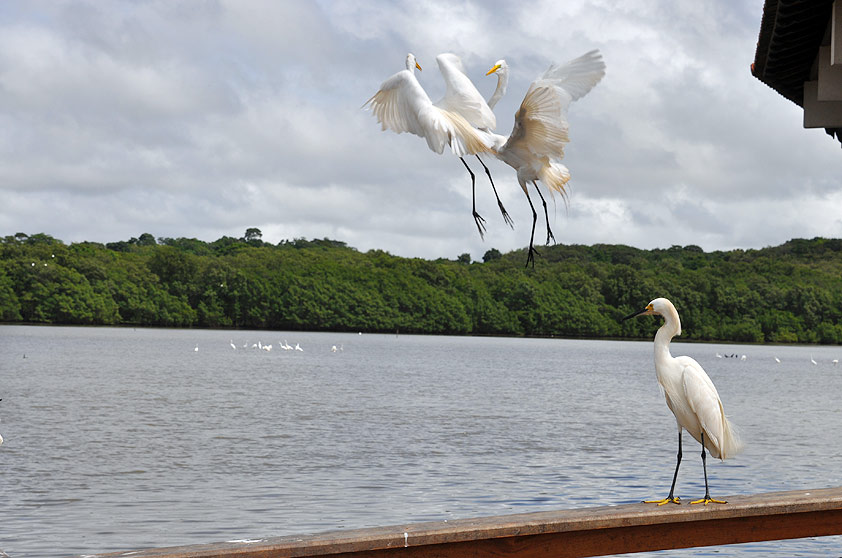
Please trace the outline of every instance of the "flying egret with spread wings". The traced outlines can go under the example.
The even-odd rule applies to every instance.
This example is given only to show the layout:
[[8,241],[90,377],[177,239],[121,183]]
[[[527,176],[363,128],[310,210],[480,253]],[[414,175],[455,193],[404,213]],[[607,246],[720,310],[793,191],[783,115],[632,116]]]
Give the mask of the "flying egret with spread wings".
[[[458,74],[465,75],[454,67],[449,59],[438,60],[442,73],[453,72],[444,98],[434,105],[416,77],[414,71],[421,68],[413,54],[409,53],[406,59],[406,69],[395,74],[382,83],[380,88],[362,107],[369,106],[381,125],[382,130],[389,129],[397,133],[409,132],[424,138],[429,148],[440,155],[446,145],[461,160],[471,175],[473,184],[474,176],[464,159],[464,155],[475,155],[490,151],[490,140],[488,135],[475,128],[473,123],[497,125],[494,116],[483,100],[482,105],[468,103],[471,96]],[[484,232],[483,220],[474,207],[473,215],[481,236]],[[458,112],[451,109],[456,104],[460,104],[462,109]]]
[[[532,82],[516,114],[513,130],[508,137],[492,133],[493,152],[499,159],[515,169],[518,181],[532,209],[533,219],[527,262],[534,264],[534,237],[537,214],[528,191],[528,184],[532,183],[542,200],[547,224],[547,245],[554,237],[550,228],[546,202],[538,187],[537,181],[544,183],[550,191],[566,195],[566,185],[570,178],[569,170],[560,162],[564,155],[564,145],[569,142],[567,112],[570,103],[584,96],[601,80],[605,73],[605,65],[598,50],[593,50],[563,65],[552,64],[539,78]],[[487,75],[496,74],[498,78],[497,88],[487,104],[493,108],[506,91],[508,83],[508,66],[505,60],[500,60],[488,71]]]
[[627,316],[623,320],[642,315],[661,315],[665,321],[654,336],[655,368],[658,381],[664,391],[666,402],[676,419],[678,427],[678,445],[677,462],[669,495],[665,499],[646,502],[661,505],[668,503],[680,504],[680,499],[673,494],[682,457],[682,431],[687,430],[702,446],[701,454],[705,484],[705,497],[690,503],[727,503],[710,497],[706,468],[706,447],[714,458],[725,459],[733,456],[742,450],[743,445],[735,428],[726,417],[720,397],[714,385],[700,364],[689,356],[672,357],[669,348],[670,340],[681,333],[679,314],[671,302],[663,297],[651,301],[644,309]]

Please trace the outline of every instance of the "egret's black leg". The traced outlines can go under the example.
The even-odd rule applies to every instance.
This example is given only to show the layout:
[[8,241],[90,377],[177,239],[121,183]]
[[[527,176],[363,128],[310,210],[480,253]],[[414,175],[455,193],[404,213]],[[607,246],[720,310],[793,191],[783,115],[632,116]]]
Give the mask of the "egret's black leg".
[[524,184],[523,189],[526,195],[532,211],[532,227],[527,260],[526,267],[529,267],[530,261],[532,264],[533,269],[534,267],[534,255],[536,254],[540,255],[534,247],[534,240],[535,228],[537,220],[537,213],[529,195],[526,187]]
[[706,455],[704,443],[704,432],[701,433],[702,450],[701,455],[703,466],[705,485],[705,495],[703,499],[692,501],[691,504],[702,503],[706,505],[709,503],[727,503],[727,502],[711,498],[709,492],[708,480],[706,470]]
[[485,227],[484,223],[486,221],[480,216],[476,210],[475,193],[475,175],[462,157],[460,159],[470,175],[472,183],[472,213],[480,235],[482,240],[484,239]]
[[676,483],[679,469],[682,458],[682,432],[679,428],[678,439],[678,444],[677,461],[673,479],[670,491],[668,497],[662,500],[648,501],[643,501],[646,503],[657,503],[659,506],[668,503],[680,504],[680,498],[674,496],[674,490]]
[[495,186],[490,172],[488,168],[477,153],[476,157],[483,167],[489,179],[496,198],[497,200],[498,206],[501,212],[505,222],[513,229],[513,222],[503,205],[500,199]]
[[533,184],[540,197],[542,202],[545,215],[546,224],[547,228],[547,239],[546,244],[549,245],[551,240],[555,243],[555,239],[550,227],[547,205],[545,199],[541,193],[539,188],[537,182],[533,181]]

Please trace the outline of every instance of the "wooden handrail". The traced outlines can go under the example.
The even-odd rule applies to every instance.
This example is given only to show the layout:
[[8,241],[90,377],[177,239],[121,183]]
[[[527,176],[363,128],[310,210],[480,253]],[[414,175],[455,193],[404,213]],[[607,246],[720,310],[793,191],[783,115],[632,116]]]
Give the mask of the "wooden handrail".
[[675,505],[636,504],[543,512],[329,532],[319,534],[163,548],[95,555],[99,558],[214,558],[373,557],[421,557],[508,556],[520,558],[579,557],[820,536],[842,535],[842,487],[728,497],[728,504],[692,505],[686,503]]

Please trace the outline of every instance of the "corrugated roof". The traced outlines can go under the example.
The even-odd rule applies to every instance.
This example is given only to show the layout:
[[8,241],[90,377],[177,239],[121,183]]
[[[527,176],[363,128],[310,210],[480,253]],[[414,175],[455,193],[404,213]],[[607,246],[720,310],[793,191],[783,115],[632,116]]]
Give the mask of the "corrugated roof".
[[752,65],[753,75],[786,98],[803,107],[803,83],[810,79],[810,72],[826,32],[831,15],[833,0],[766,0],[764,6],[754,63]]

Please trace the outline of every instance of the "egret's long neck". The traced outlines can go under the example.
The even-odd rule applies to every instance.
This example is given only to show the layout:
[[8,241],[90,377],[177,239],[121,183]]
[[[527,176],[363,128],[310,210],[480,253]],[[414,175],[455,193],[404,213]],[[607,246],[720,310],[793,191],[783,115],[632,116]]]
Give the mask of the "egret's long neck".
[[497,86],[494,93],[489,99],[487,104],[492,109],[506,93],[508,81],[508,71],[498,71],[496,74],[498,79]]
[[670,352],[669,347],[670,341],[673,337],[681,332],[680,321],[677,315],[664,315],[665,320],[664,323],[658,330],[655,336],[654,347],[656,364],[658,361],[665,362],[673,358]]

